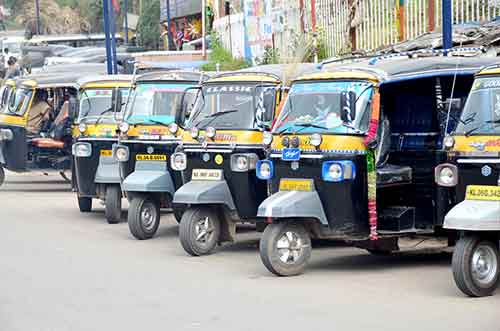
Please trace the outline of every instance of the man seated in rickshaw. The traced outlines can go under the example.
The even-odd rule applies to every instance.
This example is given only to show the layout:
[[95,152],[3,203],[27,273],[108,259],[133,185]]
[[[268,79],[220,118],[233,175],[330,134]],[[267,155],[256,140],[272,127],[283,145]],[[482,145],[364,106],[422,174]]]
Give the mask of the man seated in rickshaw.
[[51,118],[53,110],[53,106],[52,99],[48,97],[48,92],[44,90],[40,90],[36,92],[35,99],[33,102],[34,105],[30,109],[28,117],[27,128],[28,133],[32,135],[39,135],[41,131],[46,130],[51,121]]

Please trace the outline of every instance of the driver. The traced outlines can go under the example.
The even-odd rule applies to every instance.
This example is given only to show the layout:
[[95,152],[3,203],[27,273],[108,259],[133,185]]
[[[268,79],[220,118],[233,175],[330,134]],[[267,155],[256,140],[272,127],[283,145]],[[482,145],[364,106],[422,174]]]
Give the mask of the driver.
[[47,91],[41,90],[36,92],[36,98],[34,104],[29,112],[27,126],[27,131],[31,134],[39,134],[41,130],[46,122],[50,121],[50,115],[53,110],[51,100],[48,96]]
[[314,112],[316,115],[315,121],[321,121],[326,119],[331,110],[331,106],[327,105],[326,98],[324,95],[317,95],[316,98],[314,108]]

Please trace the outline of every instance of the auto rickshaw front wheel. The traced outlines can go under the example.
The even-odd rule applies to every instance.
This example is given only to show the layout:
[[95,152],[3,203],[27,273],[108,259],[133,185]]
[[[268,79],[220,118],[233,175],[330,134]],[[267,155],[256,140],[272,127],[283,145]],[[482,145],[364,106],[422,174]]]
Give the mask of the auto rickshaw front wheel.
[[179,228],[179,237],[182,246],[187,253],[193,256],[207,255],[213,252],[219,240],[221,229],[221,222],[216,212],[208,207],[193,207],[187,209],[182,216]]
[[78,204],[80,212],[84,213],[88,213],[91,212],[92,208],[92,198],[88,197],[78,197]]
[[133,197],[131,200],[128,213],[128,224],[130,231],[135,238],[141,240],[151,239],[157,231],[160,223],[160,207],[158,202],[145,195],[139,195]]
[[121,221],[122,203],[122,194],[121,189],[119,185],[109,185],[106,187],[105,206],[105,215],[106,219],[109,224],[116,224]]
[[500,278],[500,261],[498,243],[484,239],[478,236],[466,236],[457,242],[453,255],[452,262],[453,276],[456,284],[463,293],[471,297],[482,297],[491,295],[497,289]]
[[279,276],[292,276],[301,274],[305,269],[310,258],[311,254],[311,241],[310,236],[307,230],[302,224],[288,222],[272,223],[266,227],[261,238],[259,247],[261,259],[263,263],[269,271]]
[[5,180],[5,172],[3,168],[3,167],[0,166],[0,186],[2,186]]

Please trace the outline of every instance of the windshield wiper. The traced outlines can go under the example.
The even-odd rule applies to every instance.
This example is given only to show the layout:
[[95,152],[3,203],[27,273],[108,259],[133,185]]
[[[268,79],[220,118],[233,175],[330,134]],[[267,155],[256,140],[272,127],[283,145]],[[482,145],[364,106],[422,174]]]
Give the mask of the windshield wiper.
[[147,119],[145,120],[151,123],[160,125],[164,126],[168,126],[170,123],[167,124],[167,123],[160,121],[152,119]]
[[[474,128],[464,133],[464,134],[466,137],[480,129],[482,129],[485,125],[486,124],[500,124],[500,119],[497,120],[491,121],[486,121],[482,124],[477,127]],[[495,125],[494,127],[496,127]]]
[[207,127],[217,118],[222,115],[228,114],[229,113],[233,113],[238,111],[238,109],[227,109],[229,110],[224,110],[207,116],[203,119],[202,120],[201,122],[208,119],[209,120],[206,125],[202,126],[204,127],[199,127],[199,129],[202,129]]
[[[113,111],[115,107],[114,108],[113,106],[109,108],[102,112],[97,119],[95,123],[95,125],[98,125],[102,119],[103,119],[105,114],[107,114],[111,112],[113,112]],[[125,103],[122,103],[120,107],[120,109],[122,108]]]

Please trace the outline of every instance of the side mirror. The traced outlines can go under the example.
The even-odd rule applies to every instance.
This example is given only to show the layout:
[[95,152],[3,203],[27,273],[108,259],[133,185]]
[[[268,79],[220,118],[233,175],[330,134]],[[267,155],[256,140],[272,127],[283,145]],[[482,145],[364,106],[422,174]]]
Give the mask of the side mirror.
[[76,98],[74,97],[70,97],[68,101],[69,105],[69,116],[71,121],[73,122],[77,119],[79,111],[78,108],[78,102]]
[[258,126],[268,129],[270,128],[272,123],[277,105],[277,92],[280,88],[274,86],[264,85],[257,85],[255,89],[255,93],[254,102],[256,106],[256,119]]
[[[175,122],[179,127],[184,128],[186,125],[187,120],[191,115],[192,110],[194,106],[197,102],[199,97],[204,97],[201,90],[201,86],[194,86],[186,89],[183,94],[175,114]],[[194,92],[196,96],[193,98]]]
[[356,115],[356,97],[357,99],[356,93],[352,91],[347,91],[349,92],[341,92],[340,99],[341,119],[345,122],[350,122],[355,119]]
[[122,91],[118,88],[114,88],[112,94],[112,111],[115,113],[120,113],[123,103],[123,98]]

